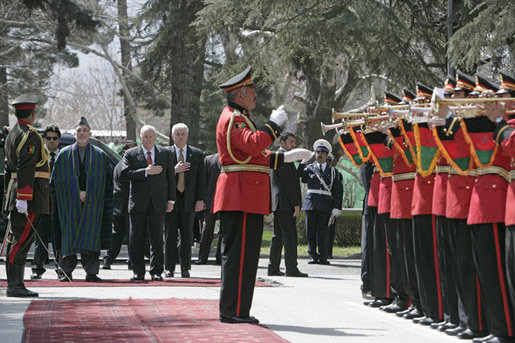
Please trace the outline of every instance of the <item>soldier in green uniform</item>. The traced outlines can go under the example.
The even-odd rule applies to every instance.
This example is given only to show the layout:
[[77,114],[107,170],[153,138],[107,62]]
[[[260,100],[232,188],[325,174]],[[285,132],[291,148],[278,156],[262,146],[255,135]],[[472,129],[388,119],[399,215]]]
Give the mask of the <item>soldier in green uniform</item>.
[[9,220],[5,242],[6,251],[7,293],[7,297],[38,297],[37,293],[27,290],[23,284],[25,261],[30,247],[34,239],[34,231],[32,227],[36,226],[41,214],[49,213],[50,207],[49,169],[48,160],[49,153],[45,147],[41,137],[32,125],[35,120],[35,107],[39,100],[35,94],[23,94],[14,100],[12,105],[15,109],[15,114],[18,120],[7,136],[5,146],[6,163],[5,172],[5,182],[7,186],[6,197],[4,204],[4,211],[9,211]]

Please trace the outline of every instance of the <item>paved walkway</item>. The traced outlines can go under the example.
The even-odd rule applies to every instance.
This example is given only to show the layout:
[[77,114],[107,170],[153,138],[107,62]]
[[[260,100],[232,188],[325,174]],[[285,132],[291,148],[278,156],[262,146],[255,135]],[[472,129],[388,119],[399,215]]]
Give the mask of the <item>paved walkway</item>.
[[[310,274],[310,278],[270,277],[266,275],[267,259],[263,258],[259,263],[258,276],[280,283],[278,287],[256,287],[251,314],[258,318],[262,323],[287,340],[300,343],[363,342],[458,342],[457,339],[431,329],[363,305],[359,287],[359,282],[360,260],[333,259],[330,266],[308,265],[306,258],[299,258],[299,269]],[[100,299],[129,298],[188,298],[217,299],[219,295],[219,287],[143,287],[86,287],[30,288],[39,293],[40,297],[35,299],[70,299],[89,298]],[[1,343],[21,342],[23,331],[22,317],[31,300],[5,297],[5,287],[0,292],[0,323]],[[127,268],[126,264],[120,262],[114,265],[112,270],[100,270],[100,277],[106,279],[115,279],[128,278],[133,274]],[[191,272],[191,277],[220,277],[220,267],[215,265],[193,266]],[[85,275],[80,265],[74,273],[74,279],[83,279]],[[53,268],[49,265],[43,278],[56,278]],[[5,266],[0,262],[0,278],[5,280]],[[29,279],[31,271],[28,263],[25,278]]]

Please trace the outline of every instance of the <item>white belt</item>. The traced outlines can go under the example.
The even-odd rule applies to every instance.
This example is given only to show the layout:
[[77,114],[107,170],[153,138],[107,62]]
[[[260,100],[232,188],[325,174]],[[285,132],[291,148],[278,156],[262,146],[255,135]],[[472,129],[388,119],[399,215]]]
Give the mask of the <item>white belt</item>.
[[309,189],[308,188],[307,193],[311,193],[325,195],[332,196],[331,192],[330,192],[326,190],[321,190]]

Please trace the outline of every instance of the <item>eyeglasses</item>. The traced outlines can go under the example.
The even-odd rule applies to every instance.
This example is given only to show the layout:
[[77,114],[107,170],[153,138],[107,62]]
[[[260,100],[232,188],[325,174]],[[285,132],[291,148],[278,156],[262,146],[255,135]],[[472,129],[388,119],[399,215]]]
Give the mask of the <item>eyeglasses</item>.
[[50,140],[55,140],[55,141],[59,140],[59,137],[58,136],[54,136],[50,137],[46,136],[48,137],[45,137],[45,139]]

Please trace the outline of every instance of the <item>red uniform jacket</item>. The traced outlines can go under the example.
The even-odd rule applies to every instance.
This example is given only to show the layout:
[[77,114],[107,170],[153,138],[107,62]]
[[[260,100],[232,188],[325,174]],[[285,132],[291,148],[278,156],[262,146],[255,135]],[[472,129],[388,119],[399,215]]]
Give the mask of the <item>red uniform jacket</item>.
[[367,206],[374,207],[378,207],[379,199],[379,192],[380,176],[379,172],[375,170],[372,177],[370,182],[370,186],[367,203]]
[[393,170],[391,193],[391,198],[390,217],[397,219],[411,219],[411,206],[413,191],[413,187],[415,175],[415,164],[407,165],[410,161],[406,159],[405,151],[399,151],[405,148],[404,142],[402,136],[397,136],[395,133],[390,137],[395,140],[394,145]]
[[434,178],[434,174],[424,177],[417,173],[415,178],[412,201],[411,206],[411,215],[425,215],[432,214],[432,202],[433,194]]
[[[500,148],[507,156],[511,156],[510,175],[510,183],[507,190],[506,204],[505,217],[505,225],[508,226],[515,225],[515,131],[513,131],[509,137],[509,138],[500,143]],[[514,125],[515,127],[515,121],[512,120]]]
[[436,168],[436,173],[434,181],[433,195],[432,206],[432,214],[440,216],[446,216],[446,194],[447,184],[450,167],[443,157],[439,161]]
[[[246,171],[223,172],[224,166],[232,166],[239,165],[271,167],[275,169],[282,166],[284,154],[264,150],[270,146],[280,133],[279,127],[273,122],[266,123],[264,127],[255,130],[254,125],[244,113],[244,109],[236,109],[237,105],[232,104],[223,109],[218,122],[216,134],[217,144],[221,166],[221,172],[217,182],[213,205],[213,213],[220,211],[240,211],[249,213],[264,214],[270,214],[270,177],[266,172]],[[228,139],[228,130],[230,130],[230,138]]]

